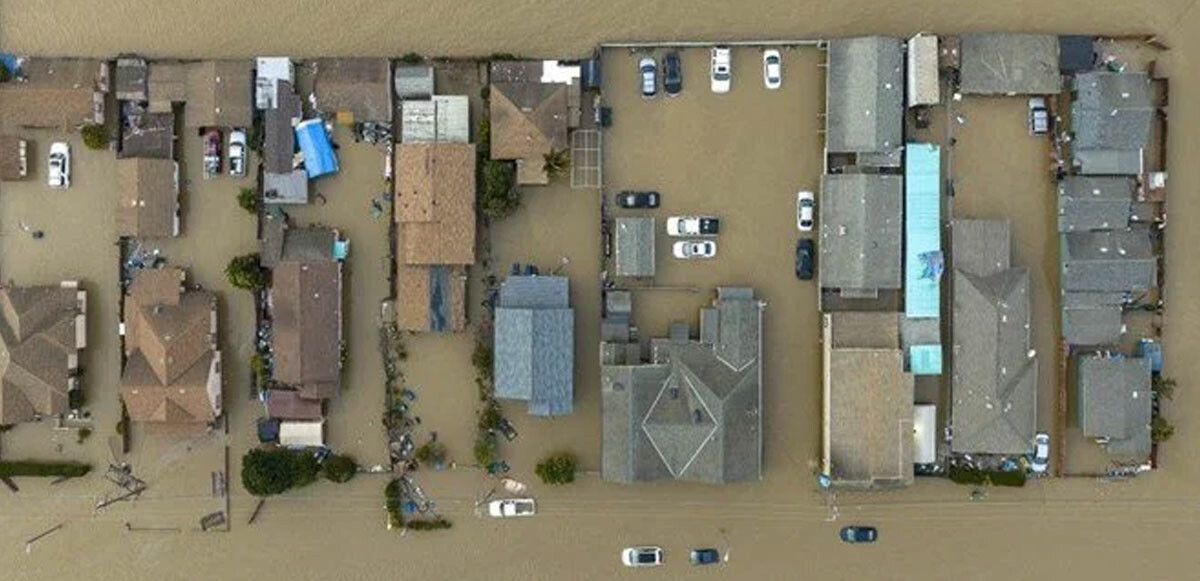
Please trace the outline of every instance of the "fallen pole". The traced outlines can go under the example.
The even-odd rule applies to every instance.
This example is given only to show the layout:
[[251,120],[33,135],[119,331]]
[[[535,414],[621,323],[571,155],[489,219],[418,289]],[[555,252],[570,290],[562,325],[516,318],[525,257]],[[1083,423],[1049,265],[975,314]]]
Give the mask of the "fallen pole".
[[27,554],[31,552],[32,546],[35,542],[63,528],[66,523],[59,523],[53,527],[27,540],[25,546],[25,550]]

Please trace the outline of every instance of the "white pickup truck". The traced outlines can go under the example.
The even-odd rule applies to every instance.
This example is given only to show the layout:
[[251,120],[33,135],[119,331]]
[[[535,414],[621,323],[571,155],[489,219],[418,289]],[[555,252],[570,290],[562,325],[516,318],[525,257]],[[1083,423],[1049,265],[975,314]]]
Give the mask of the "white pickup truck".
[[536,514],[536,505],[533,499],[523,498],[525,499],[504,499],[491,501],[488,506],[488,511],[490,516],[498,518],[507,518],[529,516]]
[[668,218],[666,224],[668,236],[714,236],[718,234],[720,225],[718,218],[710,216],[674,216]]

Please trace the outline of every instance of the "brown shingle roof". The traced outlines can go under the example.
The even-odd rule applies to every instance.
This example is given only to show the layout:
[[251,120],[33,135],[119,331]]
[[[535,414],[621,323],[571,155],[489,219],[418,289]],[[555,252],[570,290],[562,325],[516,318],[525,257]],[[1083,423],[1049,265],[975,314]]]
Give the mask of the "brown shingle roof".
[[0,425],[32,420],[35,414],[52,415],[65,412],[67,407],[67,392],[78,356],[75,319],[78,312],[78,289],[53,286],[0,288],[0,361]]
[[266,392],[266,409],[269,417],[287,420],[319,420],[323,418],[321,400],[302,397],[301,393],[297,391],[272,389]]
[[162,62],[156,61],[149,64],[147,84],[149,107],[152,112],[170,112],[172,103],[187,101],[188,77],[189,65],[177,62]]
[[[396,309],[397,323],[401,329],[420,332],[434,330],[438,331],[457,332],[463,330],[466,325],[466,273],[463,267],[452,267],[441,273],[439,267],[405,265],[400,264],[397,271],[398,296]],[[443,282],[442,295],[435,299],[431,290],[434,285],[433,276],[440,276]]]
[[562,150],[568,147],[567,135],[568,127],[568,86],[564,84],[526,83],[492,83],[490,92],[491,158],[498,160],[518,160],[518,182],[526,184],[548,184],[548,177],[543,170],[544,156],[554,150]]
[[95,108],[98,98],[102,107],[102,95],[96,91],[102,65],[101,61],[77,59],[31,59],[22,64],[21,70],[26,80],[0,83],[0,125],[51,128],[70,128],[87,123],[95,122]]
[[282,261],[273,270],[270,303],[273,330],[272,345],[275,378],[284,383],[302,388],[318,384],[340,385],[341,319],[342,300],[341,293],[341,264],[333,261]]
[[189,65],[187,81],[187,104],[185,108],[185,126],[190,128],[207,127],[249,127],[252,119],[252,62],[248,60],[231,61],[207,61]]
[[27,145],[26,141],[16,136],[0,136],[0,181],[13,181],[22,179],[26,177],[28,168]]
[[474,260],[476,222],[475,209],[475,148],[473,144],[449,143],[397,144],[396,215],[399,222],[399,260],[401,264],[472,264]]
[[357,122],[369,121],[390,122],[392,118],[391,91],[391,72],[390,63],[387,59],[365,58],[321,59],[317,61],[317,70],[314,86],[318,108],[328,112],[350,112]]
[[220,380],[211,373],[214,359],[219,358],[214,330],[216,299],[211,292],[191,290],[182,293],[183,271],[174,268],[141,270],[136,273],[125,300],[125,349],[127,360],[122,377],[122,396],[131,418],[136,421],[175,423],[210,423],[220,411],[208,394],[208,383]]
[[119,195],[116,220],[118,236],[150,237],[148,238],[176,236],[175,219],[179,207],[178,200],[177,165],[173,160],[141,158],[117,159],[117,176]]

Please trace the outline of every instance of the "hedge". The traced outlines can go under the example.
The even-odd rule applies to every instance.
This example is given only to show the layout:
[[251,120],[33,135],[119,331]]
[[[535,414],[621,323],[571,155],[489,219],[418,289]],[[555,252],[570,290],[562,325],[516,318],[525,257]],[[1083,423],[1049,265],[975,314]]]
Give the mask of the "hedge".
[[22,460],[18,461],[0,461],[0,477],[28,476],[47,477],[82,477],[90,471],[90,465],[82,463],[69,461],[51,462],[32,460]]
[[1026,473],[1022,471],[988,471],[951,466],[948,473],[950,480],[960,484],[984,485],[989,484],[1000,486],[1023,487],[1026,481]]

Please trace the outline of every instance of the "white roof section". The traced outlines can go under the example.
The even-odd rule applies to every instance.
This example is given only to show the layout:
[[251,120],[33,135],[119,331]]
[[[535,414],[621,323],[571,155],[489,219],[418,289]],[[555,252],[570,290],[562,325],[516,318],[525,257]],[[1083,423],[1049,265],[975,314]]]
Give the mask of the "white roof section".
[[316,447],[324,447],[324,420],[317,421],[284,421],[280,423],[279,440],[280,445],[297,448]]
[[404,100],[401,107],[401,143],[428,143],[432,142],[455,143],[469,143],[470,132],[469,103],[468,97],[463,95],[436,95],[430,100]]
[[916,404],[913,410],[913,423],[914,451],[913,460],[914,464],[930,464],[936,462],[936,443],[937,439],[936,414],[936,405],[930,404]]
[[926,105],[934,105],[940,103],[940,91],[938,71],[938,37],[934,35],[919,34],[908,40],[907,63],[907,107]]
[[578,65],[564,65],[556,60],[543,60],[543,71],[540,79],[542,83],[561,83],[570,85],[575,84],[581,75],[581,67]]
[[294,65],[289,57],[257,57],[256,62],[255,99],[257,109],[275,109],[278,103],[277,94],[277,83],[282,80],[294,85]]

